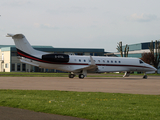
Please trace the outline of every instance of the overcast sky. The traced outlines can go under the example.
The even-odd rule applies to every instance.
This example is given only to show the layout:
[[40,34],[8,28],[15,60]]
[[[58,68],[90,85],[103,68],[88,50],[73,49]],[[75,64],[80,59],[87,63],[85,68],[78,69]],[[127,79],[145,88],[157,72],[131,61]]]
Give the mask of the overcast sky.
[[123,42],[123,45],[128,44],[134,44],[144,42],[149,42],[152,40],[160,40],[160,0],[42,0],[0,0],[0,45],[10,45],[14,44],[13,40],[10,38],[4,36],[8,33],[12,33],[15,34],[20,33],[24,34],[31,44],[32,45],[47,45],[55,47],[68,48],[104,48],[106,52],[116,52],[117,43],[121,41]]

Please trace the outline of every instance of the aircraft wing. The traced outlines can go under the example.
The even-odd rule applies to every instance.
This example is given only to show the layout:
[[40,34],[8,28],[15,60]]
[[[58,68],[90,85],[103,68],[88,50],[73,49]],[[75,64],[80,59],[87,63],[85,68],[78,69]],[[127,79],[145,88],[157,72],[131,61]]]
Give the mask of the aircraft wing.
[[90,63],[89,66],[78,69],[74,70],[77,71],[85,70],[90,71],[96,71],[98,68],[94,61],[92,57],[90,56],[91,65]]
[[92,71],[96,71],[98,69],[97,65],[90,65],[87,67],[81,69],[83,70]]

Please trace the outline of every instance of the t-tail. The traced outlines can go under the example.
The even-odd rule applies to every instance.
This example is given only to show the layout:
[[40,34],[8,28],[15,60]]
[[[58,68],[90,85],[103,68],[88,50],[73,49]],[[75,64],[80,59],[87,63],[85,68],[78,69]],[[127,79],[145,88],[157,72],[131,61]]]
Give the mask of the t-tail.
[[26,38],[23,34],[7,34],[7,37],[12,37],[13,41],[14,39],[15,45],[17,49],[18,54],[21,56],[22,53],[23,55],[23,53],[37,57],[40,57],[44,54],[48,54],[44,52],[43,52],[33,49],[33,48],[30,44]]

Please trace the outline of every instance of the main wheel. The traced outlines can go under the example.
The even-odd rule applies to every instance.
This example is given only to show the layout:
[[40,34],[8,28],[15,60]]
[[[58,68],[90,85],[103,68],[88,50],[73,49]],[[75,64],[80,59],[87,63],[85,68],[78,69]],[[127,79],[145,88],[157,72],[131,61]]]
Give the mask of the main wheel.
[[69,78],[74,78],[76,76],[73,74],[69,74]]
[[79,74],[79,78],[82,79],[84,78],[84,75],[83,74]]
[[145,75],[144,74],[143,79],[147,79],[147,75]]

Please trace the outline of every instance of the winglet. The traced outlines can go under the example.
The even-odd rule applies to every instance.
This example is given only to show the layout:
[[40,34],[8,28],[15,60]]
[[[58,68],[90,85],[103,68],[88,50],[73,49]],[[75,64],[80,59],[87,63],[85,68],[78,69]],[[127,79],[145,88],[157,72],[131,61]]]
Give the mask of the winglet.
[[91,57],[90,55],[91,65],[96,65],[94,60],[93,60],[92,56]]

